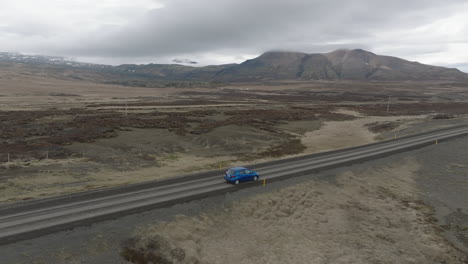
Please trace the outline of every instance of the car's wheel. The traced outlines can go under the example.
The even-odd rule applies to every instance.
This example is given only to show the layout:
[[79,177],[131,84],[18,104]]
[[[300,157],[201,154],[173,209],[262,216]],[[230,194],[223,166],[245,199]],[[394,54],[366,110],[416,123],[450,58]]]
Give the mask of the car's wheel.
[[256,181],[257,181],[259,177],[258,176],[254,176],[253,180]]
[[239,180],[235,180],[234,184],[237,185],[241,182]]

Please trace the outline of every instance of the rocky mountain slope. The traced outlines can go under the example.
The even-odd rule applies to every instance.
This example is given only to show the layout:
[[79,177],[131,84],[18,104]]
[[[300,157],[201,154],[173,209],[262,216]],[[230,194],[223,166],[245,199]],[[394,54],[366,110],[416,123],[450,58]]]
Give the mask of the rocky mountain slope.
[[296,79],[305,80],[385,80],[392,81],[415,80],[468,80],[468,74],[462,72],[456,69],[432,66],[388,56],[382,56],[359,49],[352,50],[340,49],[330,53],[320,54],[312,54],[288,52],[267,52],[259,57],[229,68],[219,73],[216,78],[228,80],[238,80],[283,79],[292,80]]
[[173,64],[151,64],[141,65],[129,64],[113,66],[74,62],[60,57],[35,56],[12,53],[0,53],[0,69],[8,67],[18,68],[18,65],[30,72],[36,72],[39,67],[42,75],[50,74],[54,77],[69,78],[105,82],[130,83],[144,86],[149,80],[158,81],[189,81],[208,82],[212,81],[233,82],[265,81],[272,80],[356,80],[363,81],[370,80],[393,81],[427,81],[432,80],[455,81],[468,81],[468,74],[453,68],[438,67],[409,61],[394,57],[377,55],[373,53],[359,49],[350,50],[346,49],[341,49],[329,53],[317,54],[278,51],[265,53],[258,57],[239,64],[231,64],[200,67],[196,67]]

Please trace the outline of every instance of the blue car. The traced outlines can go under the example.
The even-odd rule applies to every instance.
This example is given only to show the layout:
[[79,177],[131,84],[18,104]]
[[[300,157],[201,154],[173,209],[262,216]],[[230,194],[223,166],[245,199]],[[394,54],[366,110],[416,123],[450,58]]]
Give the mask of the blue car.
[[259,179],[259,175],[256,171],[248,169],[244,167],[232,167],[234,168],[230,168],[225,174],[224,177],[227,182],[232,183],[237,185],[241,182],[246,181],[256,181]]

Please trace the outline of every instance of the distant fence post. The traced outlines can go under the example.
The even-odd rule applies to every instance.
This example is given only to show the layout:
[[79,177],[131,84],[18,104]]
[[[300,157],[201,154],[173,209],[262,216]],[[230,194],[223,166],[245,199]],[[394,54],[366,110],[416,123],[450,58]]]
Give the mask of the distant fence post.
[[129,115],[128,114],[128,97],[126,97],[125,106],[125,116]]
[[387,107],[387,111],[386,111],[388,114],[390,107],[390,97],[392,96],[389,96],[388,99]]

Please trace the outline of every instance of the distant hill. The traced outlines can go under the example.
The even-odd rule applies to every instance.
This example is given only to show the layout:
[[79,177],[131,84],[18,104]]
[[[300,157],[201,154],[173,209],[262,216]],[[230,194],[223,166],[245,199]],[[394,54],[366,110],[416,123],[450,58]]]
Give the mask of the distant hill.
[[242,63],[200,67],[187,66],[176,64],[155,64],[139,65],[129,64],[114,66],[76,62],[60,57],[39,56],[25,55],[14,53],[0,53],[0,68],[20,64],[31,72],[36,72],[39,67],[42,75],[49,73],[54,77],[79,79],[102,82],[148,86],[148,83],[156,81],[209,82],[239,82],[281,80],[356,80],[363,81],[370,80],[393,81],[427,81],[432,80],[455,81],[468,81],[468,74],[453,68],[438,67],[409,61],[394,57],[377,55],[373,53],[359,49],[341,49],[329,53],[317,54],[311,54],[296,52],[267,52],[260,56]]
[[90,67],[99,68],[108,67],[112,67],[112,66],[97,64],[78,62],[72,59],[59,56],[32,55],[17,53],[4,52],[0,52],[0,62],[19,63],[27,64],[46,65],[55,65],[77,67]]
[[340,49],[330,53],[320,54],[312,54],[289,52],[268,52],[256,58],[224,70],[215,77],[219,79],[244,81],[268,79],[281,80],[285,79],[290,80],[298,79],[301,80],[380,80],[393,81],[416,80],[468,80],[468,74],[462,72],[457,69],[448,68],[426,65],[416,62],[412,62],[394,57],[377,55],[373,53],[359,49],[352,50]]

